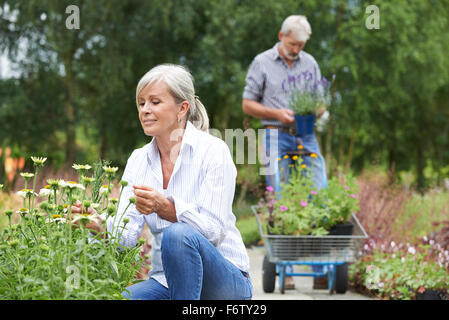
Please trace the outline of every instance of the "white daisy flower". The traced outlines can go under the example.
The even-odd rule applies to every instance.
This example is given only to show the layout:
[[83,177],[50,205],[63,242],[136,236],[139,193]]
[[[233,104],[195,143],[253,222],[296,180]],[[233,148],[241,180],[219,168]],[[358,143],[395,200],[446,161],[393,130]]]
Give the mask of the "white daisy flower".
[[78,189],[85,190],[85,187],[82,185],[76,182],[72,181],[65,181],[61,180],[63,181],[59,184],[64,188],[74,189]]
[[[24,198],[31,197],[33,194],[33,190],[31,189],[23,189],[19,191],[18,190],[17,194],[22,197]],[[34,192],[35,196],[39,196],[35,193]]]
[[78,171],[79,170],[90,170],[92,167],[90,165],[86,164],[85,165],[73,164],[72,168],[73,168]]
[[26,180],[31,178],[34,177],[34,173],[23,172],[19,174],[24,178],[25,180],[26,178]]
[[104,195],[108,193],[109,191],[109,186],[107,185],[103,185],[101,186],[99,191],[101,195]]
[[45,157],[33,157],[32,155],[31,159],[37,167],[38,166],[43,166],[44,162],[48,159]]
[[40,189],[39,196],[42,197],[47,197],[51,195],[54,195],[54,191],[50,188],[50,185],[46,185],[44,188]]
[[105,172],[111,174],[115,174],[117,172],[118,168],[119,167],[102,166],[104,167],[102,167]]

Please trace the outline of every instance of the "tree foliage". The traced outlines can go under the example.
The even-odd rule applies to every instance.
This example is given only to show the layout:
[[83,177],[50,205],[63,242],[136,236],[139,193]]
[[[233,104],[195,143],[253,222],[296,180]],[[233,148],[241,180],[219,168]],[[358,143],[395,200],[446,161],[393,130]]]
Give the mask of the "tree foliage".
[[[12,79],[0,79],[0,129],[2,145],[15,144],[26,154],[39,152],[58,155],[60,161],[93,160],[100,156],[123,165],[131,151],[147,142],[140,128],[135,107],[135,88],[139,78],[154,65],[166,62],[184,64],[194,75],[197,94],[207,107],[213,129],[242,128],[245,117],[240,106],[246,73],[253,57],[275,44],[282,21],[290,14],[305,14],[312,26],[312,35],[304,50],[316,57],[324,77],[336,76],[333,91],[334,102],[327,132],[320,135],[321,146],[331,172],[341,165],[359,171],[376,161],[395,171],[416,170],[420,186],[424,185],[424,167],[430,162],[434,170],[441,173],[449,158],[449,105],[449,47],[449,0],[433,1],[409,0],[344,1],[324,0],[280,1],[270,0],[170,0],[160,1],[114,0],[80,1],[32,0],[26,1],[8,0],[1,5],[0,19],[0,48],[17,66],[20,76]],[[69,30],[65,26],[65,7],[74,4],[80,8],[80,29]],[[365,22],[369,15],[365,10],[368,5],[377,5],[380,13],[380,29],[366,29]],[[260,127],[260,120],[249,118],[251,127]],[[92,148],[98,151],[94,159],[91,153]]]

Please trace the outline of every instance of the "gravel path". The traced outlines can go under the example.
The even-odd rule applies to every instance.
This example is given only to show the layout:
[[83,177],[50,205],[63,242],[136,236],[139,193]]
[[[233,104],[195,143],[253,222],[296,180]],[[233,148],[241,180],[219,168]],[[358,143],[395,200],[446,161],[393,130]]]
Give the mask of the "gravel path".
[[[276,279],[276,287],[274,293],[264,293],[262,287],[262,268],[263,258],[265,254],[265,247],[252,247],[247,250],[250,260],[250,273],[253,285],[253,300],[371,300],[373,299],[348,290],[345,294],[336,294],[330,295],[328,290],[313,290],[313,277],[293,277],[295,284],[295,290],[286,290],[284,294],[280,294],[278,276]],[[294,266],[294,271],[298,272],[301,270],[306,272],[310,272],[309,267],[298,266]]]

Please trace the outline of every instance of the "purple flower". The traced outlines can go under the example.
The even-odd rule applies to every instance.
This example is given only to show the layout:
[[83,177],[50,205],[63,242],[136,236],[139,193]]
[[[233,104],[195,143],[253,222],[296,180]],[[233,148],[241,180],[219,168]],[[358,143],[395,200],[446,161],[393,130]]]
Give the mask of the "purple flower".
[[267,185],[266,190],[270,192],[274,192],[274,188],[272,186],[268,186]]
[[319,193],[318,192],[314,190],[311,190],[311,194],[315,195]]
[[289,208],[283,205],[281,205],[280,208],[281,211],[287,211],[288,209]]
[[305,202],[301,200],[300,204],[301,204],[302,207],[307,207],[308,206],[307,202]]

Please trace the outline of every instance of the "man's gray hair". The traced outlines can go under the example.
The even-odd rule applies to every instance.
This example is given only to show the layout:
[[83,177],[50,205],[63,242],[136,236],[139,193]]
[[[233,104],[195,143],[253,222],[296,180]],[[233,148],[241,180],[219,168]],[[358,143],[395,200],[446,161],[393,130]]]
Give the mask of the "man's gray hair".
[[281,28],[281,32],[286,36],[291,31],[296,39],[298,41],[302,41],[306,42],[310,37],[311,33],[312,35],[311,27],[305,16],[301,15],[291,15],[285,19],[283,23]]

